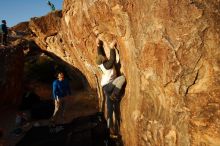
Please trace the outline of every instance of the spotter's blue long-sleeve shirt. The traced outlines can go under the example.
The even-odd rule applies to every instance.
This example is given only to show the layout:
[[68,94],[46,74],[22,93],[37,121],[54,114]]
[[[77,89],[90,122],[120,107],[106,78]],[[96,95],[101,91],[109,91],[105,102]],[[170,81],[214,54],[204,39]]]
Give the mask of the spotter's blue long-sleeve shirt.
[[58,96],[58,98],[62,98],[71,94],[71,93],[68,81],[65,79],[63,81],[55,80],[53,83],[53,99],[56,99]]

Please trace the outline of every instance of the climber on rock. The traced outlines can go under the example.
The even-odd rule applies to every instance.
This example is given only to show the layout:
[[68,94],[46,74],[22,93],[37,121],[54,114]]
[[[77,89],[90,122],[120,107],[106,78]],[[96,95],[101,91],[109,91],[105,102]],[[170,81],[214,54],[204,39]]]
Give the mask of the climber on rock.
[[[116,49],[116,40],[112,41],[112,42],[109,47],[110,47],[110,57],[111,58],[107,59],[103,46],[103,42],[99,39],[96,40],[97,48],[97,53],[96,62],[98,66],[101,70],[102,71],[101,84],[104,94],[106,98],[107,110],[107,125],[109,129],[111,134],[117,134],[119,133],[114,133],[112,129],[113,117],[113,112],[116,112],[118,107],[119,107],[120,96],[120,92],[122,88],[122,87],[125,83],[125,76],[123,75],[117,76],[116,69],[115,70],[116,60],[116,51],[119,51],[117,50]],[[116,116],[116,120],[118,119]],[[114,115],[117,116],[117,114]]]

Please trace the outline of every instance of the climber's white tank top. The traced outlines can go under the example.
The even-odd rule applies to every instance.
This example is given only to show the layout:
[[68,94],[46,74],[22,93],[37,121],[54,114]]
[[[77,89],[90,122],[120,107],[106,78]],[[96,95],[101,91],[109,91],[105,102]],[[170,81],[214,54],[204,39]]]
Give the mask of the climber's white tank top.
[[102,87],[111,82],[116,78],[116,72],[115,67],[112,68],[107,70],[102,63],[100,66],[99,64],[99,68],[102,70],[102,74],[101,85]]

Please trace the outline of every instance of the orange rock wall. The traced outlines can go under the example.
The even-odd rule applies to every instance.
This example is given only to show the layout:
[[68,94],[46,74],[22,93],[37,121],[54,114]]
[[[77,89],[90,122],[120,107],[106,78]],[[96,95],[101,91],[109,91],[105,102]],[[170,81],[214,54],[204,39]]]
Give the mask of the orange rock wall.
[[[219,43],[220,25],[220,5],[219,0],[187,0],[140,0],[136,1],[126,0],[91,0],[87,1],[83,0],[64,0],[62,15],[56,23],[61,27],[54,29],[58,32],[54,34],[39,33],[43,27],[52,26],[48,22],[43,24],[39,29],[35,29],[35,33],[39,35],[38,41],[45,44],[41,45],[44,49],[54,53],[73,66],[78,68],[86,77],[91,87],[95,89],[96,85],[94,74],[100,75],[95,64],[95,59],[96,51],[95,40],[97,36],[103,40],[107,54],[109,53],[108,48],[109,43],[115,38],[118,42],[118,48],[120,53],[122,69],[121,70],[126,76],[127,82],[125,94],[121,102],[121,132],[125,146],[187,146],[210,145],[215,146],[220,145],[220,134],[219,130],[220,120],[220,83],[219,76],[220,58]],[[56,15],[49,14],[49,17],[54,17],[59,18]],[[33,27],[41,26],[38,24]]]

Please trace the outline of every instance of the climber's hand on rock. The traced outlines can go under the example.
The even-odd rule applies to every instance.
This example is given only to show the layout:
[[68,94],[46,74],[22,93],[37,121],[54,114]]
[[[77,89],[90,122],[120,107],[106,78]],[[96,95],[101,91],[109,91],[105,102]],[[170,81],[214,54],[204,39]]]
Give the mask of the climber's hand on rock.
[[103,42],[98,38],[96,40],[96,45],[98,46],[102,46]]
[[118,42],[114,39],[109,46],[111,49],[115,48],[117,43]]

